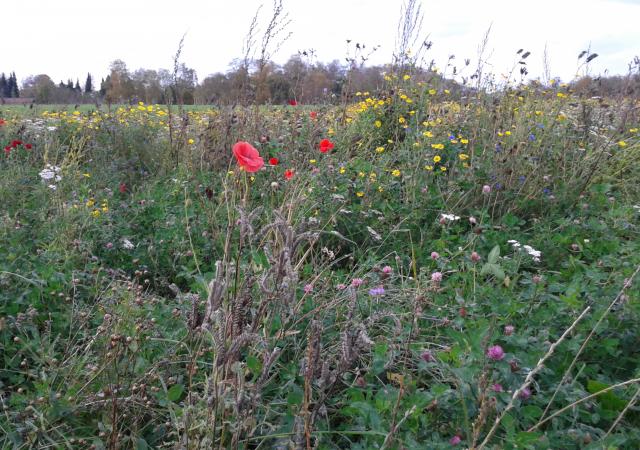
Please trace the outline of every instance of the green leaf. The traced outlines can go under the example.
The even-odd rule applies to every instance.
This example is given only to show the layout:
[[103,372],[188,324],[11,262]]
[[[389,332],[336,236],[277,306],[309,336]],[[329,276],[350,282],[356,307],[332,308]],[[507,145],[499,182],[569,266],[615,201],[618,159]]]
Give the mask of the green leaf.
[[[612,391],[608,391],[596,397],[599,403],[606,409],[620,411],[627,405],[627,402],[619,397]],[[588,380],[587,385],[587,391],[592,394],[599,392],[609,387],[609,385],[596,380]]]
[[493,247],[493,248],[490,252],[487,259],[489,264],[495,264],[498,262],[498,258],[500,255],[500,249],[499,245],[497,245]]
[[136,450],[145,450],[149,449],[149,447],[145,439],[142,438],[138,438],[136,442]]
[[180,384],[175,384],[168,390],[167,395],[168,399],[173,402],[177,402],[181,397],[184,391],[184,385]]

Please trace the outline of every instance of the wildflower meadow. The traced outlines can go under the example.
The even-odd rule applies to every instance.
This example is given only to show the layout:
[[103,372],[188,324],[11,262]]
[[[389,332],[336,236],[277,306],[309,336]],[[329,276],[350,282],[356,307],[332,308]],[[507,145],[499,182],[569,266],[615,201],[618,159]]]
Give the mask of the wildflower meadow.
[[[0,448],[178,449],[627,449],[640,448],[640,165],[640,100],[636,93],[593,95],[571,81],[510,79],[499,85],[488,82],[453,83],[438,65],[424,65],[406,48],[381,70],[375,88],[358,90],[353,60],[345,65],[340,95],[305,103],[293,87],[281,102],[260,102],[262,67],[250,70],[234,104],[185,105],[181,100],[151,103],[138,99],[80,105],[0,105]],[[625,79],[638,84],[640,66]]]

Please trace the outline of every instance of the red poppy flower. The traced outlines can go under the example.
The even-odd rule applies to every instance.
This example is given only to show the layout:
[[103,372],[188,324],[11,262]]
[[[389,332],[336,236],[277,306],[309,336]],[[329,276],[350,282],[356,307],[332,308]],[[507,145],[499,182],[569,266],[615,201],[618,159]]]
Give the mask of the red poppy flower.
[[334,148],[334,143],[327,139],[323,139],[320,143],[319,148],[322,153],[326,153]]
[[269,164],[273,166],[275,166],[279,164],[279,160],[276,158],[274,157],[269,159]]
[[256,172],[265,165],[262,157],[260,157],[259,152],[250,144],[243,141],[239,141],[234,146],[232,150],[235,157],[240,167],[250,173]]
[[4,149],[6,155],[8,156],[10,153],[12,149],[12,147],[10,146],[6,146]]
[[119,192],[122,193],[126,193],[127,189],[127,185],[124,183],[120,183],[119,186]]
[[288,169],[284,172],[284,176],[286,180],[290,180],[293,177],[294,173],[292,170]]
[[293,106],[297,106],[297,101],[294,99],[290,99],[288,102],[289,105]]
[[32,149],[32,144],[26,144],[24,145],[25,149],[30,150]]
[[315,111],[311,111],[310,114],[310,118],[314,120],[317,119],[317,112]]
[[12,141],[11,146],[14,148],[18,148],[16,147],[22,144],[22,141],[19,140],[16,140]]
[[0,119],[0,126],[5,125],[6,122],[4,121],[6,120]]

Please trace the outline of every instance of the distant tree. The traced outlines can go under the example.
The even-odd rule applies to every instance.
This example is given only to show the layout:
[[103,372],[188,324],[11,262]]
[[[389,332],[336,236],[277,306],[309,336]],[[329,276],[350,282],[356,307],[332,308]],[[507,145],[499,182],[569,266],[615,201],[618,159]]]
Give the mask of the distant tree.
[[0,76],[0,97],[9,97],[8,86],[8,82],[4,73],[3,72]]
[[10,80],[10,97],[17,98],[19,97],[20,93],[18,85],[17,78],[15,72],[13,72],[10,77],[9,82]]
[[76,91],[81,93],[82,92],[82,88],[81,88],[79,83],[79,79],[77,79],[76,82],[74,89]]
[[58,102],[62,100],[61,96],[56,92],[59,90],[66,91],[66,88],[58,88],[48,75],[44,74],[41,74],[36,76],[31,76],[26,79],[23,84],[22,91],[23,96],[34,98],[36,103],[43,104]]
[[85,94],[91,94],[93,90],[92,79],[90,72],[89,74],[88,72],[87,77],[85,83],[84,90]]

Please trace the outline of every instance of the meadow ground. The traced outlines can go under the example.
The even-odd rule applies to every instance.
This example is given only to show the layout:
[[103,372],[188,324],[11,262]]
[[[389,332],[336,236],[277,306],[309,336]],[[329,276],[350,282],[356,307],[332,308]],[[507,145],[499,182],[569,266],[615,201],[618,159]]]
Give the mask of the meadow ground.
[[640,230],[638,103],[632,99],[582,98],[563,85],[533,85],[458,97],[433,81],[427,83],[402,73],[388,75],[381,93],[357,93],[350,105],[225,108],[184,108],[140,104],[96,111],[94,107],[0,107],[0,328],[0,448],[416,448],[639,448],[639,416]]

